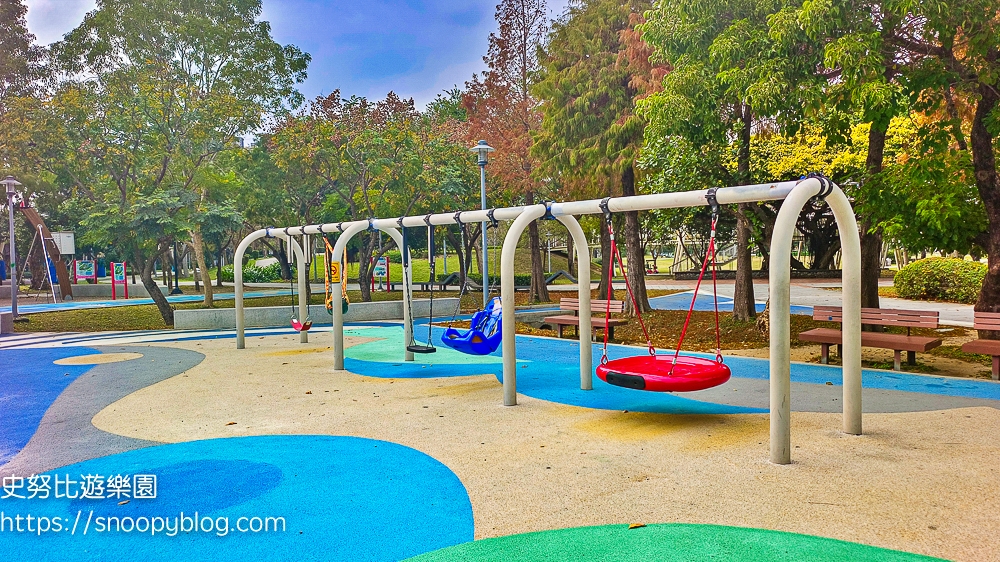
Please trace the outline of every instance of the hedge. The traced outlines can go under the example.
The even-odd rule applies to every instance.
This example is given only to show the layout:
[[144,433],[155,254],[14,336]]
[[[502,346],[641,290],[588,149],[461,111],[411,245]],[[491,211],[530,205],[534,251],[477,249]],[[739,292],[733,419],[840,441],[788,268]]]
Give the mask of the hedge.
[[932,257],[913,262],[897,272],[894,278],[894,285],[897,295],[902,298],[922,300],[937,300],[973,304],[977,300],[983,284],[987,269],[985,264],[953,258]]
[[[280,264],[274,263],[270,265],[261,268],[251,265],[243,266],[243,283],[261,283],[282,282]],[[234,282],[234,270],[232,265],[227,265],[222,268],[222,282]],[[291,272],[293,280],[296,276],[296,270],[292,267]]]
[[[531,274],[514,274],[514,282],[515,286],[530,286],[531,282]],[[469,273],[468,276],[469,280],[481,285],[483,279],[482,275],[475,273]],[[496,286],[499,282],[499,279],[495,276],[491,274],[490,279],[491,284]],[[440,282],[451,275],[439,274],[437,277]]]

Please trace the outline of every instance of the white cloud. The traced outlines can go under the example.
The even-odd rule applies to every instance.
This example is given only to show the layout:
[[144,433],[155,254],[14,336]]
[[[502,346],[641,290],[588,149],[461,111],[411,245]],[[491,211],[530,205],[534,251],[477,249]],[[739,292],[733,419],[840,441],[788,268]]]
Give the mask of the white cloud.
[[62,39],[63,35],[70,31],[82,22],[86,13],[96,7],[96,0],[25,0],[28,8],[27,17],[28,30],[37,37],[38,43],[46,45]]

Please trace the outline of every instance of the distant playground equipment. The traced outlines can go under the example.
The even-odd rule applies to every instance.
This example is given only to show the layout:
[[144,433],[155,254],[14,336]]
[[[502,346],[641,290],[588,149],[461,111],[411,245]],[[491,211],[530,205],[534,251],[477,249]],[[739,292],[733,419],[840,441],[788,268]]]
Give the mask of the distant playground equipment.
[[[708,190],[706,197],[712,213],[709,243],[686,319],[673,357],[666,355],[657,355],[635,299],[617,243],[607,198],[601,204],[610,240],[612,257],[609,261],[609,268],[616,260],[624,276],[626,289],[646,340],[649,355],[627,357],[608,361],[607,350],[610,327],[610,308],[605,308],[605,326],[603,350],[600,364],[596,371],[599,378],[613,385],[640,390],[674,392],[698,391],[723,384],[731,378],[731,370],[724,364],[721,349],[721,340],[716,279],[715,248],[717,222],[719,217],[719,207],[716,197],[717,189]],[[680,354],[684,338],[688,329],[702,280],[711,260],[717,344],[715,360]],[[609,282],[607,300],[611,302],[613,295],[612,286]]]
[[336,261],[332,260],[333,248],[327,237],[323,236],[325,248],[324,256],[325,300],[325,306],[328,313],[332,315],[333,301],[333,293],[331,289],[332,284],[340,284],[342,304],[342,314],[346,314],[349,308],[350,302],[347,292],[347,277],[346,270],[343,266],[342,261]]
[[[25,217],[40,240],[48,261],[46,270],[54,269],[62,300],[72,300],[72,286],[66,265],[61,258],[61,254],[52,234],[46,226],[43,219],[36,209],[22,205],[19,209]],[[52,295],[55,300],[55,290],[53,286]],[[31,256],[30,250],[26,256]],[[53,284],[50,279],[50,286]]]
[[[461,309],[461,299],[465,295],[468,283],[464,282],[462,286],[455,312],[441,339],[442,344],[463,353],[473,355],[487,355],[496,351],[502,342],[502,310],[501,299],[497,297],[492,298],[483,309],[475,312],[470,322],[470,329],[462,331],[452,327]],[[461,240],[464,248],[464,226],[457,212],[455,219],[459,223]],[[497,221],[489,214],[491,222],[488,228],[493,228],[495,239],[498,228]],[[466,263],[465,271],[463,277],[467,279],[469,263]],[[486,287],[490,287],[490,282],[488,278],[483,280]],[[487,291],[492,292],[491,287]]]
[[[428,238],[429,277],[431,281],[430,288],[430,307],[427,325],[427,334],[426,343],[422,344],[416,341],[413,328],[412,299],[407,301],[404,305],[408,310],[410,328],[405,350],[411,353],[427,354],[437,352],[432,340],[433,308],[433,301],[434,295],[433,282],[435,275],[435,263],[433,251],[434,245],[434,229],[430,222],[431,215],[426,215],[425,220]],[[408,245],[407,228],[403,226],[401,218],[398,224],[402,234],[402,244],[400,248],[403,268],[403,285],[412,287],[412,271]]]
[[[835,183],[820,175],[811,174],[795,181],[721,188],[714,191],[717,203],[721,205],[765,201],[783,201],[775,222],[769,258],[770,316],[770,461],[779,464],[791,463],[790,428],[791,393],[790,370],[790,269],[792,242],[799,216],[805,204],[811,200],[826,200],[837,222],[841,242],[843,271],[843,382],[843,429],[845,433],[858,435],[862,433],[860,263],[860,237],[854,212],[847,197]],[[400,248],[404,247],[398,227],[455,224],[459,222],[485,222],[489,217],[510,222],[502,247],[501,260],[502,380],[504,405],[517,405],[517,370],[514,292],[514,258],[520,236],[531,222],[541,218],[559,220],[569,231],[575,247],[584,249],[578,256],[578,279],[590,279],[591,260],[587,237],[575,216],[587,214],[692,207],[708,204],[708,189],[569,202],[554,202],[523,206],[385,219],[374,218],[337,224],[293,226],[283,229],[284,237],[318,234],[336,228],[341,233],[334,246],[333,259],[339,261],[352,237],[363,230],[377,229],[387,233]],[[593,389],[592,347],[590,322],[581,322],[580,327],[580,386],[583,391]],[[345,356],[343,315],[339,307],[333,306],[333,369],[344,370]],[[242,268],[235,268],[237,349],[246,346],[243,300]],[[256,239],[278,235],[273,227],[252,232],[238,245],[234,261],[241,264],[246,248]],[[577,283],[581,317],[591,316],[591,291],[587,283]],[[404,305],[404,342],[412,341],[412,323],[409,312]],[[410,274],[403,284],[403,302],[411,302]],[[304,295],[300,293],[300,310],[305,313]],[[413,352],[406,350],[404,360],[413,361]],[[304,269],[300,267],[300,286],[305,284]],[[300,249],[295,257],[302,264],[304,258]]]

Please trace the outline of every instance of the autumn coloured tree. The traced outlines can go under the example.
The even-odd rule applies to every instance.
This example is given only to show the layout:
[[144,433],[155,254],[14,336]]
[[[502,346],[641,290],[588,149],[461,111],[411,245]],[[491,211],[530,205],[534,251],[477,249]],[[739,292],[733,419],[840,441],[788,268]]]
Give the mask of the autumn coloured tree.
[[[497,150],[492,154],[487,170],[491,177],[496,179],[509,194],[512,201],[520,201],[527,205],[535,204],[543,184],[537,179],[538,158],[532,154],[533,135],[540,127],[542,116],[532,92],[539,66],[536,53],[544,40],[548,27],[544,0],[502,0],[495,11],[499,31],[490,34],[488,51],[484,59],[488,68],[481,76],[473,75],[462,102],[468,116],[468,141],[487,140]],[[538,225],[533,222],[528,227],[531,258],[531,300],[549,301],[544,273]]]
[[[534,151],[543,161],[543,173],[564,186],[599,186],[596,192],[587,193],[590,197],[615,195],[631,196],[636,194],[636,159],[642,144],[645,121],[635,113],[635,100],[655,88],[657,79],[662,79],[666,69],[649,64],[649,49],[633,29],[650,3],[643,0],[620,2],[616,0],[586,0],[571,5],[562,18],[555,22],[544,49],[539,52],[543,67],[534,91],[541,102],[543,120]],[[624,242],[627,250],[628,280],[633,289],[639,311],[650,310],[646,294],[644,258],[645,247],[641,240],[638,211],[625,212]],[[603,267],[600,291],[604,295],[610,281],[610,250],[606,232],[602,232]]]

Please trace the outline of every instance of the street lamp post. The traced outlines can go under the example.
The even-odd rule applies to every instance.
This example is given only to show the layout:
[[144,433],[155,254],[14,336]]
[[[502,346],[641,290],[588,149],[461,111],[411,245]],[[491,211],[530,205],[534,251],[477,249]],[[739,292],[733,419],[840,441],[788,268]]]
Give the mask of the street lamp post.
[[178,272],[178,266],[177,245],[175,240],[173,246],[173,258],[172,262],[173,280],[174,287],[170,290],[169,295],[175,295],[181,294],[184,292],[179,289]]
[[[468,150],[472,152],[478,153],[478,162],[481,172],[481,207],[484,211],[487,205],[486,192],[486,182],[485,169],[488,159],[487,154],[496,150],[489,146],[485,140],[481,140]],[[482,244],[483,252],[482,256],[483,272],[483,308],[487,306],[489,299],[488,242],[487,231],[487,222],[482,222]]]
[[11,310],[13,319],[18,319],[17,302],[17,296],[18,288],[16,258],[15,229],[13,200],[15,193],[17,187],[23,185],[12,176],[7,176],[4,180],[0,180],[0,184],[5,185],[8,205],[9,223],[10,270],[11,272]]

